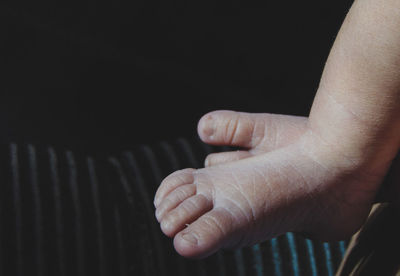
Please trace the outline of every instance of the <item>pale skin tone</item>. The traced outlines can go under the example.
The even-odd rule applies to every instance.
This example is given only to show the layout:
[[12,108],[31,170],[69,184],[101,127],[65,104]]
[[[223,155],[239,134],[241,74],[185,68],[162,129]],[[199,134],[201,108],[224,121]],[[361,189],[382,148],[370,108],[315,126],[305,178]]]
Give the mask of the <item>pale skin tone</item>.
[[174,239],[174,246],[178,253],[187,257],[205,257],[220,249],[251,245],[271,238],[288,231],[301,232],[323,240],[346,238],[358,230],[367,217],[383,179],[400,146],[400,0],[360,0],[355,1],[341,28],[327,61],[309,117],[297,117],[284,115],[239,113],[231,111],[218,111],[207,114],[200,120],[198,127],[199,136],[206,143],[217,145],[229,145],[243,147],[242,151],[212,154],[207,157],[204,169],[186,169],[173,173],[162,182],[155,196],[156,216],[164,233]]

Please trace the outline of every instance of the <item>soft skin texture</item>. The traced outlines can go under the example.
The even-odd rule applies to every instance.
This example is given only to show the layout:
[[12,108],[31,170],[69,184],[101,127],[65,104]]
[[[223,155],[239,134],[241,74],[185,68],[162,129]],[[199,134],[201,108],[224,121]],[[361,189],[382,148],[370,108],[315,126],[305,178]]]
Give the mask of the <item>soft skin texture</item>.
[[200,120],[198,127],[199,136],[206,143],[217,145],[229,145],[243,147],[241,151],[212,154],[205,160],[206,168],[181,170],[170,175],[161,184],[155,196],[156,217],[166,235],[174,238],[174,245],[178,253],[187,257],[206,257],[219,249],[250,245],[289,231],[302,232],[323,240],[341,239],[349,236],[359,229],[367,217],[383,178],[399,149],[400,143],[400,34],[400,2],[393,0],[362,0],[354,3],[345,20],[329,56],[309,117],[301,117],[267,114],[252,114],[223,111],[209,113]]

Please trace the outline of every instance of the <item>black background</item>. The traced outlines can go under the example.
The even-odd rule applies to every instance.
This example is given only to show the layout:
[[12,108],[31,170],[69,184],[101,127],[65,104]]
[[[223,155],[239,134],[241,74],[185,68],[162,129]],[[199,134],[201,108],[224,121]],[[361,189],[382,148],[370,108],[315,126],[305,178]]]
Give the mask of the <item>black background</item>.
[[116,0],[107,1],[81,0],[23,1],[0,1],[1,42],[0,46],[1,78],[0,119],[1,143],[18,142],[56,145],[89,152],[107,152],[156,141],[196,135],[196,123],[203,113],[216,109],[230,109],[252,112],[264,112],[307,115],[316,91],[325,60],[351,1],[141,1]]

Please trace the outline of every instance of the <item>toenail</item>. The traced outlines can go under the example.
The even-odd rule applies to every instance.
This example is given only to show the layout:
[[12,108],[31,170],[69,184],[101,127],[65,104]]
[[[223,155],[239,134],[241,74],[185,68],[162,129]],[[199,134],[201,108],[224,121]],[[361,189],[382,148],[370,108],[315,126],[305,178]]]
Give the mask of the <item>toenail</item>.
[[204,129],[204,134],[211,139],[213,139],[214,135],[213,137],[214,132],[214,128],[213,127],[209,127],[209,126]]
[[204,135],[209,136],[207,137],[212,138],[215,130],[215,128],[212,116],[208,116],[203,122],[204,122],[203,127],[203,131]]
[[196,237],[192,234],[188,233],[186,234],[184,234],[181,236],[182,238],[183,239],[192,244],[193,244],[197,245],[198,241]]

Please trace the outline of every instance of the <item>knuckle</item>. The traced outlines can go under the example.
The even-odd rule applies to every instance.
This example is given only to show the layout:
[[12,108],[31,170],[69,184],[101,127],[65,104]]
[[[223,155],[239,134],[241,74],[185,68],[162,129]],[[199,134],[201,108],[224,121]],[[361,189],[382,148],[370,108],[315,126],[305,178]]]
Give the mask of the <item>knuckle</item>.
[[227,140],[228,143],[232,143],[235,139],[237,135],[239,126],[239,120],[236,116],[230,119],[229,119],[225,132],[226,132],[226,136]]

